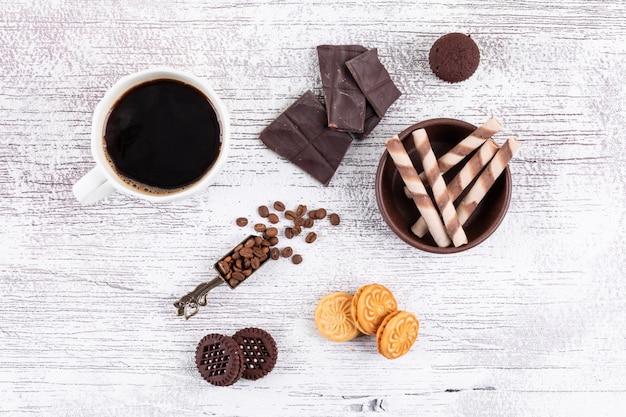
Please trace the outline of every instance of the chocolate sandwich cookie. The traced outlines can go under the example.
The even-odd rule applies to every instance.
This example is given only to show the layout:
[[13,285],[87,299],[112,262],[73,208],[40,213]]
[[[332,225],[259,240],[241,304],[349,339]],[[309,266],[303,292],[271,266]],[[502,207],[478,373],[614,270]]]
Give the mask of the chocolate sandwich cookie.
[[238,343],[243,355],[244,360],[243,373],[243,378],[251,380],[255,380],[263,377],[269,373],[274,367],[277,359],[278,350],[275,341],[269,333],[261,329],[252,327],[240,330],[231,337]]
[[199,343],[196,350],[196,364],[199,371],[203,378],[208,382],[217,386],[228,386],[233,384],[242,377],[244,370],[244,363],[242,350],[239,345],[233,338],[219,334],[207,334]]
[[441,79],[450,83],[454,83],[466,80],[474,73],[478,66],[480,59],[480,53],[476,44],[470,36],[460,33],[449,33],[439,38],[432,46],[429,53],[429,61],[430,67],[434,74]]

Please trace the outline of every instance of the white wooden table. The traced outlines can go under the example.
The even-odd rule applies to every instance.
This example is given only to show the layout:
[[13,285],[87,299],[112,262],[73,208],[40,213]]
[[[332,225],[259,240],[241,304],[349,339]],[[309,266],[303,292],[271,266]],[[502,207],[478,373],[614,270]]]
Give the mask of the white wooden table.
[[[164,416],[179,415],[346,416],[374,413],[397,416],[619,416],[626,407],[626,285],[626,196],[626,3],[616,0],[520,1],[440,0],[430,1],[374,0],[367,2],[180,0],[157,1],[1,0],[0,9],[0,416]],[[94,165],[89,148],[89,125],[94,106],[109,87],[124,74],[166,64],[208,79],[232,113],[232,151],[226,167],[209,190],[186,201],[157,205],[116,194],[99,204],[81,207],[73,197],[70,186]],[[498,231],[476,248],[458,255],[436,256],[410,248],[387,229],[376,206],[373,177],[387,138],[414,123],[434,117],[459,118],[478,125],[494,115],[505,124],[500,137],[518,135],[523,147],[511,164],[514,186],[510,211]],[[367,140],[353,143],[329,187],[324,187],[259,142],[259,132],[307,89],[322,93],[315,46],[347,43],[379,48],[380,57],[403,94]],[[297,246],[306,260],[297,267],[284,260],[262,268],[252,281],[233,292],[221,286],[210,294],[210,303],[189,321],[176,316],[171,302],[212,275],[212,264],[252,229],[233,225],[239,215],[255,219],[256,207],[278,199],[294,205],[322,206],[343,216],[340,228],[320,227],[316,244]],[[383,283],[393,291],[401,307],[417,314],[421,322],[420,337],[409,354],[392,362],[379,355],[370,336],[342,344],[325,341],[316,331],[312,314],[318,299],[330,291],[353,291],[370,282]],[[274,336],[281,352],[275,370],[265,378],[222,388],[206,384],[194,367],[195,344],[208,332],[232,333],[245,326],[263,327]],[[481,51],[481,64],[471,79],[453,86],[440,81],[428,70],[427,53],[438,36],[455,31],[472,34]]]

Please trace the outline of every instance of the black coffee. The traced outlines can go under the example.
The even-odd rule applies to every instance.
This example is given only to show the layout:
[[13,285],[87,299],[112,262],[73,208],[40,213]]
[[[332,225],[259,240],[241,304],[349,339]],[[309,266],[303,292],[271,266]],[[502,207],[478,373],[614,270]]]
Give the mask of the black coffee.
[[106,151],[114,168],[134,186],[145,192],[167,192],[187,186],[198,180],[209,170],[216,160],[220,151],[221,141],[221,132],[216,112],[206,96],[195,88],[182,82],[174,80],[155,80],[136,86],[125,93],[114,106],[107,120],[105,131]]

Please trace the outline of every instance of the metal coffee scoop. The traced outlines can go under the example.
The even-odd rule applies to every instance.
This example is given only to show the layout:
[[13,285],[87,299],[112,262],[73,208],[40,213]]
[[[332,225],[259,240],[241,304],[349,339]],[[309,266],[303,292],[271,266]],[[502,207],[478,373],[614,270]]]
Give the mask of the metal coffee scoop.
[[[183,296],[173,304],[177,310],[177,316],[184,316],[188,319],[196,314],[201,306],[207,306],[207,296],[208,292],[225,282],[231,289],[235,289],[238,285],[250,276],[261,266],[270,259],[268,246],[257,245],[258,236],[250,235],[217,262],[213,266],[218,275],[214,278],[206,282],[199,284],[194,290]],[[244,269],[243,264],[248,264],[250,261],[252,265]],[[238,259],[241,259],[240,266],[235,265]],[[233,277],[238,277],[243,279],[238,280]],[[256,259],[259,263],[250,260]]]

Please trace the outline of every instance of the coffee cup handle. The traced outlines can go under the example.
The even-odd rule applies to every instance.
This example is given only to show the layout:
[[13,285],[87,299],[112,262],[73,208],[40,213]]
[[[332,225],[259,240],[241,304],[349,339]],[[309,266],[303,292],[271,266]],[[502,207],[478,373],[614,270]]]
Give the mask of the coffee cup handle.
[[110,195],[115,189],[111,183],[107,180],[102,171],[97,165],[92,170],[77,181],[73,187],[73,192],[75,196],[81,204],[85,205],[94,203]]

